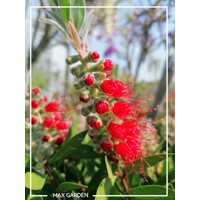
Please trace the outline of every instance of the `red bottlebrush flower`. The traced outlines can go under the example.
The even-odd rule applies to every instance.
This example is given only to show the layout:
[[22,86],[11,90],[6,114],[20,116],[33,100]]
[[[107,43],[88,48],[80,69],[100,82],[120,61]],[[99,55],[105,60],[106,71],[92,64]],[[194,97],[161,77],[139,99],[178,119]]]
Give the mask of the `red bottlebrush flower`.
[[124,143],[121,143],[114,145],[114,149],[117,154],[120,155],[125,164],[130,164],[134,162],[135,161],[135,157],[133,156],[135,156],[131,150],[131,149],[128,144]]
[[131,137],[135,137],[136,138],[140,134],[139,125],[134,123],[135,122],[125,122],[121,124],[113,123],[115,122],[110,122],[110,123],[107,128],[109,132],[113,138],[118,139],[124,140]]
[[89,100],[89,93],[87,92],[82,92],[79,96],[79,100],[84,103],[87,103]]
[[46,102],[48,101],[47,97],[44,95],[43,94],[42,99],[45,103]]
[[36,95],[39,94],[41,90],[39,89],[41,88],[33,88],[32,91],[32,93]]
[[123,97],[127,97],[131,95],[131,91],[129,89],[127,85],[120,81],[111,79],[106,79],[108,80],[104,80],[100,85],[101,90],[106,94],[110,96],[112,96],[118,98]]
[[31,104],[32,109],[35,109],[39,107],[40,103],[38,100],[33,100],[32,99]]
[[110,59],[106,59],[103,64],[105,72],[106,71],[111,71],[113,69],[113,65],[111,60]]
[[85,77],[83,82],[84,82],[86,86],[90,86],[94,84],[95,80],[94,75],[92,74],[87,74],[89,75],[85,75],[87,76]]
[[63,118],[62,117],[61,115],[57,113],[53,113],[52,117],[56,120],[54,121],[59,121]]
[[123,119],[130,119],[131,117],[131,120],[135,120],[136,122],[136,120],[141,118],[141,117],[144,113],[142,109],[138,104],[125,102],[123,101],[119,101],[115,103],[114,104],[112,108],[112,111],[118,118]]
[[63,136],[57,136],[54,140],[54,144],[61,145],[64,141],[65,140]]
[[49,134],[45,134],[41,139],[42,141],[47,142],[50,140],[50,135]]
[[43,122],[43,126],[49,128],[54,128],[55,120],[53,118],[47,117],[46,117]]
[[91,52],[89,56],[92,61],[95,62],[100,58],[100,55],[95,51],[96,52]]
[[31,118],[31,124],[34,125],[37,123],[37,117],[33,116]]
[[109,110],[109,106],[107,102],[105,101],[98,101],[95,105],[95,109],[98,114],[102,114],[108,111]]
[[60,110],[60,104],[57,102],[52,102],[48,103],[45,107],[45,111],[48,112],[59,112]]
[[107,141],[105,140],[101,142],[100,145],[104,152],[110,151],[111,150],[113,145],[111,141]]
[[60,122],[56,123],[56,129],[59,130],[68,129],[69,127],[69,125],[64,121],[58,121]]
[[96,130],[97,129],[99,129],[100,128],[102,124],[101,120],[95,117],[91,117],[93,118],[89,117],[87,120],[87,121],[90,126],[91,127]]

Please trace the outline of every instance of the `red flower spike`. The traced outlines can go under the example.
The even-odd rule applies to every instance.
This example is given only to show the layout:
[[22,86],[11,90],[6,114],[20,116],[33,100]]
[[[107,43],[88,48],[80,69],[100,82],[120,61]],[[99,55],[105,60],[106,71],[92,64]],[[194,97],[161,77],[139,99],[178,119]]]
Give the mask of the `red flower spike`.
[[56,129],[59,130],[68,129],[69,127],[69,125],[64,121],[58,121],[60,122],[56,123]]
[[39,107],[40,103],[38,100],[33,100],[32,99],[31,104],[32,109],[35,109]]
[[101,121],[97,119],[91,119],[88,124],[91,125],[89,126],[96,130],[100,128],[101,126]]
[[105,101],[98,101],[95,105],[95,109],[98,114],[102,114],[108,111],[109,110],[109,106],[107,102]]
[[110,96],[112,96],[118,98],[123,97],[127,97],[131,95],[131,91],[129,89],[127,85],[120,81],[116,80],[115,80],[111,78],[111,79],[104,80],[100,85],[101,90],[106,94]]
[[121,156],[121,157],[124,162],[124,164],[130,164],[134,162],[135,160],[135,158],[133,152],[132,153],[130,146],[129,148],[128,144],[124,143],[121,143],[114,145],[114,149],[117,154]]
[[41,88],[33,88],[32,91],[32,93],[36,95],[39,94],[41,90],[39,89]]
[[59,145],[61,145],[64,141],[65,140],[63,136],[57,136],[54,140],[54,144]]
[[52,118],[48,117],[46,117],[43,122],[43,126],[49,128],[54,128],[55,122],[56,121]]
[[79,100],[84,103],[87,103],[89,100],[89,93],[87,92],[82,92],[79,96]]
[[49,134],[45,134],[41,139],[42,141],[47,142],[50,140],[50,135]]
[[139,137],[140,134],[139,125],[138,125],[133,122],[125,122],[121,124],[113,123],[115,122],[110,122],[110,123],[107,128],[111,136],[116,139],[121,139],[122,141],[128,138],[128,137],[131,138],[135,138]]
[[38,120],[37,121],[37,117],[33,116],[31,118],[31,124],[34,125],[36,124]]
[[113,145],[111,141],[107,141],[105,140],[101,142],[100,145],[104,152],[110,151],[111,150]]
[[57,102],[52,102],[48,103],[45,107],[45,111],[48,112],[59,112],[60,110],[60,104]]
[[119,101],[115,103],[114,104],[112,108],[112,112],[119,118],[124,120],[125,119],[131,119],[132,121],[134,120],[136,121],[141,118],[141,117],[144,113],[144,112],[140,106],[138,104],[125,102],[123,101]]
[[86,86],[90,86],[94,84],[95,80],[94,75],[93,74],[89,74],[85,76],[87,77],[84,78],[84,81],[83,81]]
[[113,65],[111,60],[110,59],[106,59],[103,64],[104,68],[102,68],[106,71],[111,71],[113,69]]
[[91,52],[89,56],[91,60],[91,61],[96,62],[100,57],[100,55],[95,51],[96,52]]

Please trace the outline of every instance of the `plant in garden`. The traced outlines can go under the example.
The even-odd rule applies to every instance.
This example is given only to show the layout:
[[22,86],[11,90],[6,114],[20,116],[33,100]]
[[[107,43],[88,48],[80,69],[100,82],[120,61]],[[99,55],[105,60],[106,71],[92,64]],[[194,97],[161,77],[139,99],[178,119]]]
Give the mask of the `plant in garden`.
[[[133,84],[128,84],[113,78],[112,72],[115,68],[114,61],[108,58],[102,59],[100,54],[95,50],[90,50],[85,41],[93,15],[93,11],[86,15],[85,7],[80,7],[85,5],[84,0],[76,0],[72,1],[49,1],[50,6],[69,6],[64,8],[55,7],[45,12],[53,19],[42,18],[41,21],[48,23],[57,27],[61,32],[69,44],[70,44],[78,54],[69,56],[66,61],[71,73],[75,78],[74,87],[79,95],[79,100],[82,106],[81,113],[85,118],[87,124],[86,131],[77,134],[77,125],[72,125],[66,109],[62,102],[55,100],[48,102],[47,98],[41,94],[40,88],[32,88],[32,99],[29,103],[32,110],[31,116],[28,120],[32,127],[33,135],[35,130],[39,130],[42,134],[39,139],[40,143],[34,143],[33,146],[40,148],[39,144],[47,145],[44,152],[41,151],[44,169],[47,176],[47,184],[53,184],[53,191],[65,192],[77,190],[91,193],[89,198],[93,199],[92,194],[115,194],[119,195],[124,194],[134,194],[135,191],[129,187],[130,178],[129,174],[141,174],[147,181],[148,177],[146,167],[150,167],[165,159],[164,154],[160,156],[149,156],[151,153],[152,137],[155,137],[157,130],[152,126],[152,121],[147,118],[147,114],[152,111],[147,105],[147,100],[136,98]],[[79,7],[69,8],[71,5]]]

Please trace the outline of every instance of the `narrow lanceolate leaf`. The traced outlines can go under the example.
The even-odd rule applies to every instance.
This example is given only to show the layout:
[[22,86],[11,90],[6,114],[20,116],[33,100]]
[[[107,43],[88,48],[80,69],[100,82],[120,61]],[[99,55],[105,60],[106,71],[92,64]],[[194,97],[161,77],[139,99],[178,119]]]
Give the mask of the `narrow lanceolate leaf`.
[[[49,7],[50,6],[58,6],[58,1],[56,0],[48,0]],[[51,8],[51,10],[57,13],[60,13],[60,10],[57,8]]]
[[71,136],[72,137],[77,133],[78,127],[78,120],[75,119],[67,134],[67,139],[66,137],[65,144],[70,138],[71,140]]
[[[166,195],[166,187],[165,187],[158,185],[145,185],[147,186],[143,186],[132,188],[131,187],[129,194],[134,195]],[[168,196],[166,197],[157,197],[156,196],[156,200],[174,200],[175,198],[175,194],[174,190],[168,189]],[[155,197],[149,197],[147,198],[143,197],[142,196],[142,200],[151,200],[155,199]],[[136,199],[140,200],[141,198],[137,197],[134,197],[134,199]]]
[[[41,190],[43,188],[45,181],[46,178],[39,175],[33,172],[32,173],[28,172],[25,175],[25,187],[33,190]],[[32,185],[30,185],[30,175],[32,178]]]
[[106,169],[107,169],[108,176],[110,179],[114,177],[112,170],[112,169],[108,160],[107,156],[105,156]]
[[78,189],[86,188],[88,187],[84,185],[71,182],[64,182],[60,184],[57,189],[58,192],[66,192]]
[[63,35],[67,40],[71,41],[70,37],[69,36],[62,26],[55,21],[51,20],[52,19],[43,18],[39,20],[42,22],[44,22],[49,24],[52,25],[56,26],[57,29],[60,30]]
[[108,200],[109,198],[110,197],[102,196],[104,197],[100,196],[102,197],[98,196],[99,195],[110,195],[114,186],[114,183],[116,179],[115,175],[112,179],[108,178],[104,178],[101,182],[97,190],[97,191],[96,195],[95,200],[101,199],[102,200]]
[[72,137],[72,138],[62,145],[62,146],[54,155],[49,161],[50,165],[51,164],[59,160],[62,160],[66,158],[66,157],[73,156],[73,155],[76,150],[81,144],[87,132],[88,131],[84,131],[80,133]]
[[[175,170],[172,170],[172,171],[168,173],[168,182],[172,182],[175,178]],[[158,179],[158,184],[163,185],[167,184],[166,183],[166,175],[163,176]]]
[[85,15],[85,0],[73,0],[75,1],[71,3],[74,3],[70,5],[75,6],[80,6],[80,8],[75,8],[71,7],[70,14],[71,12],[71,17],[75,26],[75,28],[79,31],[84,21]]
[[93,14],[94,10],[92,10],[92,12],[91,10],[87,16],[86,16],[84,21],[79,32],[80,32],[80,35],[83,41],[85,41],[86,38],[88,34],[91,23],[93,18]]
[[64,21],[61,15],[60,14],[55,12],[51,10],[47,10],[46,13],[51,17],[65,30],[66,30],[66,26]]
[[[66,23],[68,23],[70,19],[70,7],[65,7],[67,8],[60,8],[61,12],[62,15]],[[70,6],[70,0],[59,0],[59,5],[62,6]]]

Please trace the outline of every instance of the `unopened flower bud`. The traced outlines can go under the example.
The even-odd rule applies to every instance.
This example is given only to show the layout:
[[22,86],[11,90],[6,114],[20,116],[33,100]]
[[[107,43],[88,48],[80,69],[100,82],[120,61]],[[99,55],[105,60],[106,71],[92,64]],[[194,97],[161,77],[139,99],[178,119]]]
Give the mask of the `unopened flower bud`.
[[81,110],[81,114],[84,116],[88,116],[94,109],[93,103],[92,105],[91,105],[87,107],[83,107]]
[[33,88],[32,91],[32,93],[36,95],[39,94],[41,90],[39,89],[41,88]]
[[86,86],[92,86],[94,84],[95,80],[94,75],[92,74],[86,74],[83,81],[84,82]]
[[50,135],[49,134],[45,134],[42,138],[41,140],[45,142],[48,142],[50,139]]
[[33,116],[32,115],[30,122],[31,120],[31,124],[34,125],[36,124],[38,120],[37,121],[37,117]]
[[80,59],[79,55],[73,55],[75,56],[71,56],[67,57],[66,62],[68,65],[73,64],[79,61]]
[[98,101],[95,105],[95,109],[98,114],[102,114],[108,111],[109,110],[109,106],[107,102],[105,101]]
[[41,102],[37,100],[33,100],[32,99],[31,104],[32,109],[35,109],[39,107],[40,103]]
[[100,55],[96,52],[89,52],[89,53],[85,59],[86,62],[97,62],[100,57]]
[[89,97],[89,92],[87,91],[82,92],[79,96],[79,100],[82,102],[87,103],[88,102],[90,98]]
[[100,128],[102,126],[102,122],[101,119],[95,116],[88,116],[90,117],[86,117],[88,118],[86,119],[88,124],[91,125],[89,126],[96,130]]
[[54,140],[54,144],[61,145],[64,141],[64,137],[62,136],[57,136]]
[[82,89],[85,85],[81,80],[80,82],[76,82],[74,85],[75,89],[80,90],[78,89]]
[[71,74],[75,76],[77,76],[82,72],[84,71],[84,66],[82,65],[77,65],[79,66],[72,67],[70,70]]
[[112,149],[113,145],[111,141],[107,139],[103,139],[103,141],[101,141],[100,145],[104,152],[110,151]]

